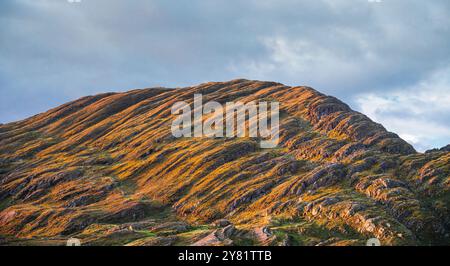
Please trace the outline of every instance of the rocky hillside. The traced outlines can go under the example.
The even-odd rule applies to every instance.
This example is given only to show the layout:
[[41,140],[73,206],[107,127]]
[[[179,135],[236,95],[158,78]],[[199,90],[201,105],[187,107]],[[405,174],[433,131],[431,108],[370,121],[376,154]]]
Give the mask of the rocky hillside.
[[[437,245],[450,243],[450,153],[448,149],[436,149],[423,154],[417,152],[406,142],[360,113],[354,111],[336,98],[324,95],[309,87],[290,87],[278,83],[242,80],[219,83],[207,83],[197,86],[177,89],[159,88],[135,90],[124,93],[108,93],[85,97],[19,122],[0,125],[0,243],[10,245],[59,245],[71,236],[80,238],[85,245],[364,245],[368,238],[378,237],[383,245]],[[256,138],[174,138],[169,128],[172,122],[171,107],[177,100],[192,103],[195,92],[203,94],[204,101],[214,100],[223,103],[231,101],[280,101],[280,145],[274,149],[261,149]]]

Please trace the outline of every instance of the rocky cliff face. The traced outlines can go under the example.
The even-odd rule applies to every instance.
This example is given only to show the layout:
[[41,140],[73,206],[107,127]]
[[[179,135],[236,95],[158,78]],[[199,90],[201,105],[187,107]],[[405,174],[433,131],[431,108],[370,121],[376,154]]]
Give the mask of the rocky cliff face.
[[[0,126],[0,234],[5,244],[59,244],[70,236],[80,237],[85,244],[172,245],[177,244],[216,245],[364,245],[367,238],[376,237],[385,245],[417,244],[421,245],[448,244],[450,229],[450,153],[447,149],[433,150],[423,154],[417,153],[409,144],[360,113],[354,111],[336,98],[324,95],[308,87],[289,87],[278,83],[242,80],[202,85],[178,89],[155,88],[119,93],[109,93],[85,97],[25,120]],[[202,93],[205,101],[215,100],[219,102],[272,100],[280,102],[280,145],[274,149],[260,149],[256,138],[173,138],[170,129],[172,121],[171,106],[178,101],[192,102],[195,93]]]

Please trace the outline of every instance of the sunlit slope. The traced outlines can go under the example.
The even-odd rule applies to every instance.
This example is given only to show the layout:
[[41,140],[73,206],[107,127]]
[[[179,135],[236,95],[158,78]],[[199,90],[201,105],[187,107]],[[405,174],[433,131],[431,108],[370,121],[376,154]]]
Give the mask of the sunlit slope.
[[[336,98],[324,95],[308,87],[289,87],[278,83],[243,80],[208,84],[178,89],[156,88],[129,91],[125,93],[109,93],[85,97],[25,120],[0,126],[0,234],[8,239],[38,237],[58,238],[73,235],[87,239],[94,244],[160,245],[165,244],[265,244],[309,245],[314,244],[363,244],[365,239],[376,236],[385,244],[435,244],[450,243],[449,189],[450,153],[444,150],[419,155],[409,144],[360,113],[354,111]],[[257,138],[174,138],[170,131],[173,118],[171,108],[176,101],[192,102],[196,93],[202,94],[204,102],[212,100],[219,102],[279,101],[280,105],[280,145],[274,149],[261,149]],[[224,217],[233,224],[233,232],[223,233],[216,242],[208,242],[209,233],[218,231],[209,223]],[[174,230],[162,230],[167,223],[181,225]],[[129,234],[116,236],[109,233],[127,229]],[[107,235],[112,242],[98,240]]]

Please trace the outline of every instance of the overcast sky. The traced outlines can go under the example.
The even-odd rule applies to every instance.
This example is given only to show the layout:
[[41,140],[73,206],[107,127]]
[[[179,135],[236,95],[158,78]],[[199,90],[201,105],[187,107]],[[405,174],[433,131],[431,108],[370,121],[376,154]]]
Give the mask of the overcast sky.
[[157,86],[175,87],[192,85],[207,81],[223,81],[238,78],[278,81],[288,85],[309,85],[326,94],[334,95],[402,137],[421,151],[450,144],[450,0],[383,0],[379,3],[368,0],[182,0],[83,0],[79,3],[71,3],[67,0],[0,0],[0,123],[22,119],[82,96],[109,91],[118,91]]

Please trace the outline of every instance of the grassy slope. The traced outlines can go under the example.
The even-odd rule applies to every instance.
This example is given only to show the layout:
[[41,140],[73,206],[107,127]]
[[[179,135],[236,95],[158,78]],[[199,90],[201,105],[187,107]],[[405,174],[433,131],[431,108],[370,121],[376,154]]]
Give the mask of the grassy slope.
[[[357,245],[374,236],[380,238],[384,244],[449,244],[449,152],[418,154],[407,143],[333,97],[326,96],[306,87],[288,87],[277,83],[237,80],[224,83],[209,83],[182,89],[149,89],[113,94],[104,94],[86,97],[22,121],[0,126],[0,234],[7,238],[3,242],[21,244],[61,244],[61,240],[70,235],[78,236],[87,243],[99,245],[177,245],[192,244],[216,229],[209,227],[209,222],[225,217],[236,225],[238,232],[231,237],[234,244]],[[177,100],[192,102],[194,93],[203,93],[204,101],[213,100],[220,102],[277,100],[281,104],[281,141],[278,149],[259,149],[258,139],[174,139],[170,133],[171,116],[170,108]],[[263,243],[255,237],[254,230],[265,226],[271,228],[273,236]],[[130,225],[141,228],[129,230]],[[48,242],[36,239],[49,238]]]

